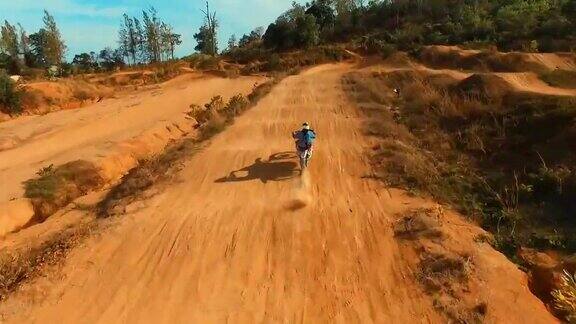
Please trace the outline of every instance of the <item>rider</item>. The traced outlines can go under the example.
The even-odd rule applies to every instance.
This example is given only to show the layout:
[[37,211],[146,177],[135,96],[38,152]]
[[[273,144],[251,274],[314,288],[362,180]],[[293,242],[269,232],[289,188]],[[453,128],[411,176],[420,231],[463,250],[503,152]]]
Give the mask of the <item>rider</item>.
[[296,140],[296,147],[300,161],[301,170],[303,170],[308,166],[308,162],[312,156],[313,148],[313,143],[316,138],[316,134],[314,130],[311,129],[309,124],[306,122],[302,124],[302,129],[292,133],[293,138]]

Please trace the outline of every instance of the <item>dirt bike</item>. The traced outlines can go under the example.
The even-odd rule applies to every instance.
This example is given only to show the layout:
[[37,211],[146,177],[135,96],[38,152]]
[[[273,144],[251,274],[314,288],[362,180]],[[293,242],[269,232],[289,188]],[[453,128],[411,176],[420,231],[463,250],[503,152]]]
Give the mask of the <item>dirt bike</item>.
[[[300,164],[300,168],[302,174],[309,165],[310,160],[313,152],[313,148],[311,143],[304,144],[302,138],[297,137],[298,131],[292,133],[292,137],[297,141],[295,143],[296,147],[296,151],[299,158]],[[313,138],[315,138],[315,134],[314,136]]]

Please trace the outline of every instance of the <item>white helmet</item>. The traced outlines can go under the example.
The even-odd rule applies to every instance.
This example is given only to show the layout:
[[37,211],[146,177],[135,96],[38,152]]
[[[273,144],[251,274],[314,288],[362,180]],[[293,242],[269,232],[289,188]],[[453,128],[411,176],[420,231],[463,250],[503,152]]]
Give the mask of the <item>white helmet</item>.
[[302,128],[308,130],[310,130],[310,126],[308,122],[304,122],[302,125]]

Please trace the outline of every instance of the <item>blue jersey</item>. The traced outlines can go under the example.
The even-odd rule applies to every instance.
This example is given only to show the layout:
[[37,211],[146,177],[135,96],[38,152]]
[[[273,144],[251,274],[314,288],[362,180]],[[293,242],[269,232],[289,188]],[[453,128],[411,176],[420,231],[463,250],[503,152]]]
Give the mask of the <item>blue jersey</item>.
[[306,150],[311,148],[315,139],[316,139],[316,135],[314,131],[312,130],[301,130],[294,133],[294,137],[296,140],[296,144],[299,149]]

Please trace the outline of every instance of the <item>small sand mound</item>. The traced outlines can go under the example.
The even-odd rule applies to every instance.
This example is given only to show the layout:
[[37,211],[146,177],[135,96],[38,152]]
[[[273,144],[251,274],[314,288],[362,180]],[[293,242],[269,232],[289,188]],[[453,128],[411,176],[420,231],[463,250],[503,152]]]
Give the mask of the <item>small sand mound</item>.
[[457,47],[443,46],[426,46],[420,53],[418,57],[422,62],[435,68],[444,68],[461,69],[483,71],[487,71],[489,70],[482,61],[479,57],[478,59],[479,51],[463,50]]
[[456,89],[475,97],[480,98],[485,100],[498,99],[502,98],[513,90],[510,84],[500,77],[493,74],[475,74],[462,81],[457,85]]
[[383,63],[390,66],[395,67],[400,67],[413,68],[418,66],[418,64],[412,61],[412,60],[407,53],[403,52],[396,52],[384,60]]
[[68,80],[35,82],[25,85],[26,92],[23,97],[23,104],[24,110],[35,113],[44,113],[57,110],[78,108],[84,105],[92,103],[101,99],[112,95],[113,90],[107,87],[90,83],[84,80],[73,79]]

